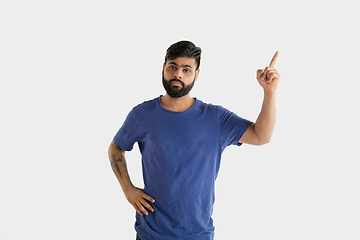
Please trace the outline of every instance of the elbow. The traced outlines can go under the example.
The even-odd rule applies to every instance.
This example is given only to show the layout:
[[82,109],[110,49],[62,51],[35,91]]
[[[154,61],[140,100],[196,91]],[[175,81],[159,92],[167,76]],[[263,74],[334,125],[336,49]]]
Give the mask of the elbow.
[[271,142],[271,137],[267,137],[269,138],[265,138],[259,139],[257,144],[256,145],[260,146],[265,145]]

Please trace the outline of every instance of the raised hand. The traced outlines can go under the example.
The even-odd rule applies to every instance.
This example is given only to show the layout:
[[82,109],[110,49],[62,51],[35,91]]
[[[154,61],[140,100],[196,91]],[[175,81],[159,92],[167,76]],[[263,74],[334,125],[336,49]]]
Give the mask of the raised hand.
[[271,61],[269,66],[264,69],[258,69],[257,72],[257,79],[259,83],[264,89],[265,91],[274,92],[275,92],[279,83],[280,77],[280,75],[274,67],[275,67],[276,60],[279,54],[278,50],[274,55]]

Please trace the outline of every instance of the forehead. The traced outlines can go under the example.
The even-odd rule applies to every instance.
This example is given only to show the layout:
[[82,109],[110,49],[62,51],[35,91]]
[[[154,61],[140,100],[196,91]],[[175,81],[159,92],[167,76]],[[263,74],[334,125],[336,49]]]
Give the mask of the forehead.
[[193,67],[193,69],[196,65],[196,63],[195,59],[186,57],[177,57],[179,58],[171,59],[167,60],[166,64],[176,63],[178,65],[189,65]]

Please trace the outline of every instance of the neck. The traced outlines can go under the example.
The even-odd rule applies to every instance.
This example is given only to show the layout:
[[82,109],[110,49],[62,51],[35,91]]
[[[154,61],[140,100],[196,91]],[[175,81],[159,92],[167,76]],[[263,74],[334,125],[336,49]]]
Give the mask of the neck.
[[189,94],[179,98],[171,98],[167,93],[166,95],[161,97],[160,100],[161,103],[164,108],[169,110],[177,112],[181,112],[185,111],[191,107],[195,102],[195,99],[191,98]]

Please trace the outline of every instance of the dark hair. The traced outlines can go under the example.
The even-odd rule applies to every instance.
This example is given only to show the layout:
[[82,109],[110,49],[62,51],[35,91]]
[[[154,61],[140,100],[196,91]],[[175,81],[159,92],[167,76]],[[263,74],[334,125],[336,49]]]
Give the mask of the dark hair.
[[168,60],[172,60],[175,59],[179,57],[187,57],[195,59],[195,61],[197,65],[196,70],[199,69],[201,56],[202,51],[200,47],[196,47],[195,44],[189,41],[180,41],[178,42],[173,44],[167,49],[165,59],[165,64]]

